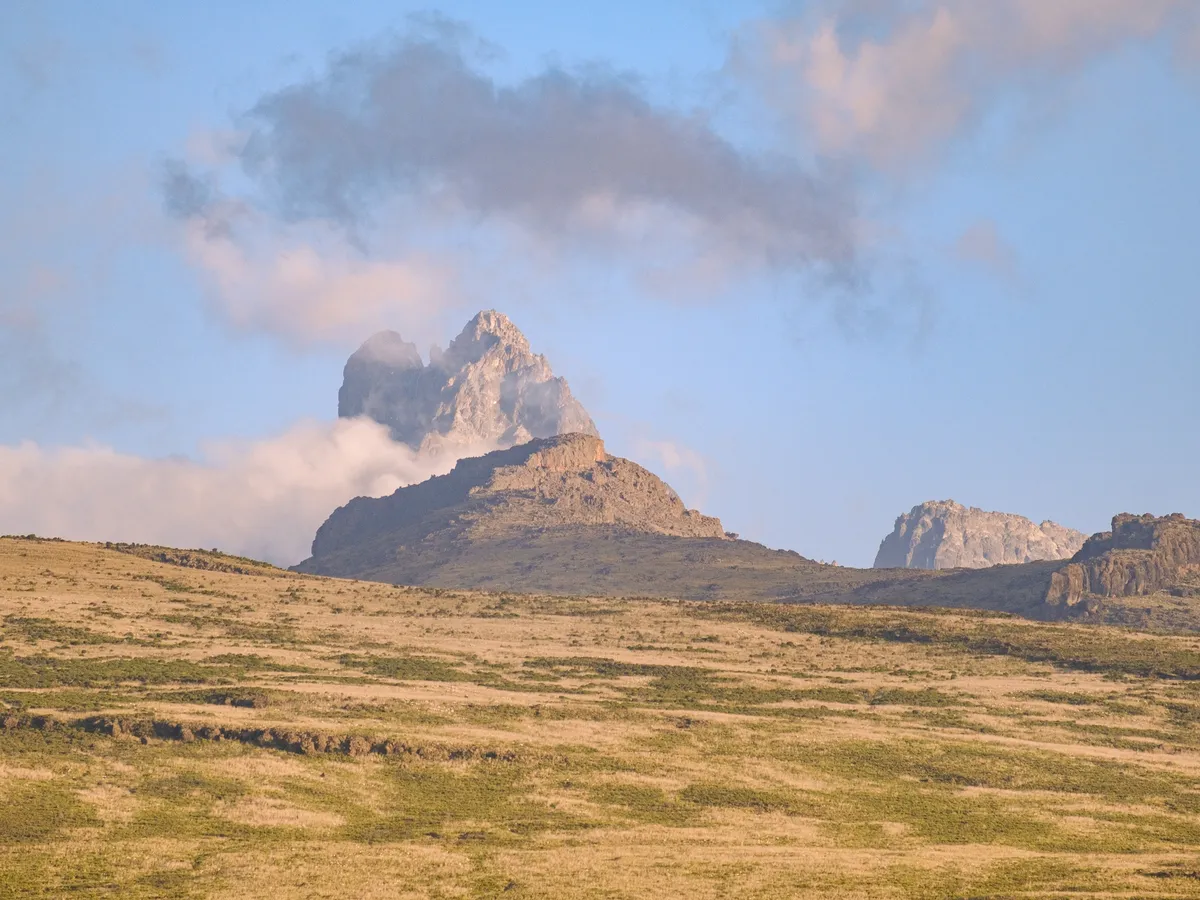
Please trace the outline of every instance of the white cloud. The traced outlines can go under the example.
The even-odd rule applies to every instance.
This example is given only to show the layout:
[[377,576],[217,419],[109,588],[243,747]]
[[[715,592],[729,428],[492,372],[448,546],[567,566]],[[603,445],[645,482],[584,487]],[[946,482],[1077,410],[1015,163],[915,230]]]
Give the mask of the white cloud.
[[230,232],[198,219],[184,223],[188,258],[201,273],[216,305],[237,329],[264,330],[302,342],[356,340],[383,321],[402,320],[409,334],[430,332],[436,315],[455,301],[454,270],[430,256],[416,255],[402,259],[366,259],[327,229],[307,228],[308,240],[274,230],[258,231],[255,243],[235,240]]
[[[634,443],[634,451],[638,460],[652,470],[656,469],[665,474],[665,480],[680,479],[691,505],[702,506],[707,498],[708,466],[704,457],[696,451],[676,441],[662,440],[636,439]],[[672,487],[679,489],[679,484],[672,483]]]
[[[315,530],[334,509],[356,496],[383,496],[402,486],[451,469],[455,456],[421,454],[391,440],[385,427],[365,419],[342,419],[332,423],[304,422],[272,438],[255,441],[221,441],[205,446],[201,459],[146,459],[95,445],[50,449],[31,443],[0,447],[0,533],[36,533],[80,540],[109,540],[219,549],[289,565],[307,557]],[[463,448],[463,455],[486,452],[490,447]]]
[[1132,41],[1183,33],[1183,26],[1200,21],[1200,5],[1190,0],[918,0],[885,17],[869,17],[874,29],[865,29],[852,0],[824,3],[818,16],[768,22],[764,27],[767,72],[776,99],[825,153],[857,155],[884,169],[915,164],[976,121],[998,93],[1008,88],[1028,89],[1046,75],[1062,75]]

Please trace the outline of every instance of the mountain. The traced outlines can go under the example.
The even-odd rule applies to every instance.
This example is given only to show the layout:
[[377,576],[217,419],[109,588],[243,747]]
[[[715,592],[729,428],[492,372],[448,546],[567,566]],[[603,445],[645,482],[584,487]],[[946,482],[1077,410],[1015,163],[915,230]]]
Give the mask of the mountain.
[[1092,535],[1069,563],[1053,574],[1047,597],[1049,603],[1073,606],[1087,597],[1108,598],[1138,597],[1164,592],[1177,597],[1200,597],[1200,521],[1188,519],[1178,513],[1163,517],[1123,514],[1113,517],[1111,531]]
[[535,533],[577,526],[606,528],[652,535],[726,540],[720,521],[688,509],[673,490],[659,478],[633,462],[607,454],[601,440],[592,434],[575,433],[540,439],[478,457],[459,460],[451,472],[399,490],[385,498],[357,498],[335,511],[316,533],[312,558],[301,565],[301,571],[362,577],[392,577],[424,551],[437,546],[452,555],[482,541],[520,533]]
[[1041,616],[1075,615],[1078,610],[1044,604],[1051,571],[1043,564],[961,572],[855,569],[817,563],[793,551],[775,550],[726,534],[719,520],[688,509],[668,485],[638,464],[608,454],[597,436],[570,433],[459,461],[451,472],[402,489],[385,498],[358,498],[335,511],[316,533],[311,557],[295,568],[301,572],[412,585],[590,596],[661,596],[694,599],[760,600],[977,607]]
[[882,541],[874,563],[875,568],[945,569],[954,568],[982,568],[997,565],[1071,558],[1083,545],[1086,535],[1049,521],[1037,524],[1021,516],[966,507],[952,500],[925,502],[897,518],[893,532]]
[[594,435],[568,433],[459,461],[452,471],[380,498],[357,498],[334,512],[317,532],[310,557],[294,569],[300,572],[416,586],[594,597],[635,597],[962,608],[1017,614],[1034,619],[1071,619],[1200,632],[1200,523],[1181,518],[1116,516],[1113,532],[1094,536],[1071,562],[1057,559],[975,568],[852,568],[818,563],[790,550],[776,550],[726,534],[719,520],[688,509],[668,485],[638,464],[610,455]]
[[504,314],[485,310],[472,318],[444,352],[434,348],[426,365],[416,347],[393,331],[374,334],[348,359],[339,396],[339,417],[367,416],[388,427],[393,438],[416,449],[445,446],[466,447],[494,446],[509,447],[535,438],[573,432],[597,435],[596,426],[583,406],[573,397],[564,378],[555,377],[545,357],[533,353],[525,336]]

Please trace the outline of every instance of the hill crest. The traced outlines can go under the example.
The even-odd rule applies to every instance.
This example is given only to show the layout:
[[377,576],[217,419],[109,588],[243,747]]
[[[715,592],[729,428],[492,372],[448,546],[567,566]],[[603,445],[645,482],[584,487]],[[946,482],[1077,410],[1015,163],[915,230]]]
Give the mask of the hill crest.
[[316,533],[311,559],[299,566],[304,571],[336,575],[374,568],[400,556],[410,544],[447,543],[451,547],[503,533],[581,526],[616,527],[633,532],[691,538],[726,539],[720,520],[689,509],[667,483],[634,462],[608,454],[601,439],[591,434],[573,433],[541,439],[459,461],[449,473],[399,490],[384,498],[357,498],[334,512]]

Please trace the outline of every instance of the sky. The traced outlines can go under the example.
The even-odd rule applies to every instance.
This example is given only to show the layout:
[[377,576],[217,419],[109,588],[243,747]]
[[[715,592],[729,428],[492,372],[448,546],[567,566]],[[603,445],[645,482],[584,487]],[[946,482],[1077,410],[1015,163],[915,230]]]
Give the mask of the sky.
[[868,565],[896,516],[924,500],[947,499],[1098,532],[1118,511],[1200,514],[1200,251],[1200,7],[1191,0],[825,0],[810,2],[404,2],[104,3],[7,0],[0,12],[0,531],[216,547],[296,563],[325,515],[357,494],[383,494],[446,468],[393,443],[371,423],[336,421],[337,390],[346,356],[372,332],[391,327],[422,347],[446,343],[479,308],[508,313],[592,414],[611,452],[640,461],[742,537],[840,564]]

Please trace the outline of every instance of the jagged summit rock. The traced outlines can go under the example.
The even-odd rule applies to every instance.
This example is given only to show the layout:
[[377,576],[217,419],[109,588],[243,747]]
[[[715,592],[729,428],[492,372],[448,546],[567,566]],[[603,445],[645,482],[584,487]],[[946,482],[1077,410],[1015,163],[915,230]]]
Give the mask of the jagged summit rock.
[[632,461],[609,455],[598,436],[576,433],[536,440],[458,462],[450,473],[401,489],[384,498],[357,498],[334,512],[316,533],[311,559],[300,565],[303,571],[361,577],[380,576],[397,567],[405,571],[406,556],[423,556],[440,566],[480,542],[518,534],[539,534],[572,527],[595,527],[675,537],[726,539],[720,520],[689,509],[665,482]]
[[966,507],[952,500],[924,502],[897,518],[893,532],[882,541],[874,564],[874,568],[913,568],[920,569],[983,568],[995,565],[1070,558],[1083,546],[1086,536],[1082,533],[1048,521],[1037,524],[1021,516]]
[[435,347],[425,365],[417,348],[395,332],[386,331],[373,335],[348,359],[339,396],[339,417],[367,416],[388,427],[394,439],[419,450],[449,445],[457,447],[512,446],[532,440],[567,433],[599,434],[591,417],[571,393],[565,379],[554,375],[544,356],[533,353],[525,336],[504,314],[489,309],[474,316],[444,352]]

